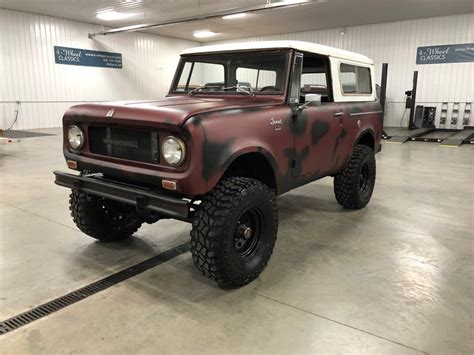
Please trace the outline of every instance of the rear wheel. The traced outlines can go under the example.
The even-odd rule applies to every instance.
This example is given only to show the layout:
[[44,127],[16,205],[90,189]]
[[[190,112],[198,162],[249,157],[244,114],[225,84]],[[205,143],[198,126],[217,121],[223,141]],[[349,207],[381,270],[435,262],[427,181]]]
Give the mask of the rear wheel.
[[142,221],[135,208],[132,206],[108,199],[92,195],[73,189],[70,195],[70,208],[71,214],[76,225],[82,232],[93,238],[106,242],[117,241],[130,237],[140,228]]
[[278,218],[275,197],[272,191],[265,185],[254,179],[234,177],[224,180],[205,197],[196,213],[191,234],[191,250],[196,267],[207,277],[216,281],[222,288],[235,288],[243,286],[256,279],[266,266],[271,256],[276,239],[278,227]]
[[374,190],[376,175],[376,166],[375,157],[373,151],[370,147],[363,145],[356,145],[352,156],[346,167],[334,177],[334,193],[339,204],[348,209],[360,209],[366,206],[370,199]]

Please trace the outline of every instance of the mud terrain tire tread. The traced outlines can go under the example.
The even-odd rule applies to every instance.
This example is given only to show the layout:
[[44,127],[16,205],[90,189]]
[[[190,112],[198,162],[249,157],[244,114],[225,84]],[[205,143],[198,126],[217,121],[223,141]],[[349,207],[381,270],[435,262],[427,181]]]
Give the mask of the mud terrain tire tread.
[[[191,233],[191,250],[195,266],[201,271],[204,276],[217,282],[220,287],[227,289],[241,287],[256,279],[266,266],[271,256],[276,240],[278,225],[278,216],[275,195],[266,185],[254,179],[239,177],[231,177],[220,182],[202,201],[200,207],[196,212]],[[253,269],[251,273],[240,272],[234,267],[231,259],[236,257],[233,251],[233,244],[229,241],[233,239],[236,222],[243,205],[257,200],[261,203],[266,203],[271,218],[265,218],[265,229],[267,233],[263,240],[265,244],[260,244],[263,249],[259,259],[257,267]]]
[[142,220],[136,216],[136,212],[131,209],[131,213],[121,220],[113,220],[99,210],[94,196],[89,195],[76,189],[72,189],[69,202],[71,215],[77,227],[84,233],[91,237],[104,242],[109,242],[118,241],[130,237],[139,229],[142,224]]
[[[375,157],[373,151],[370,147],[363,145],[356,145],[350,161],[345,168],[334,176],[334,191],[337,202],[345,208],[356,210],[365,207],[370,200],[375,185],[376,169]],[[371,180],[369,190],[362,195],[359,190],[359,178],[362,166],[365,162],[369,163],[370,178]]]

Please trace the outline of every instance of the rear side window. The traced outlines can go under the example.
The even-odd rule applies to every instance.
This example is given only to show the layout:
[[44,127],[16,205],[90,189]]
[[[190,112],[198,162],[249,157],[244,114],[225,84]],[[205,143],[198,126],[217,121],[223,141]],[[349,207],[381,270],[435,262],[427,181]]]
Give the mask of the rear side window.
[[349,95],[366,95],[372,93],[372,87],[370,73],[370,69],[366,67],[358,66],[342,63],[341,62],[340,69],[340,78],[342,90],[344,94]]

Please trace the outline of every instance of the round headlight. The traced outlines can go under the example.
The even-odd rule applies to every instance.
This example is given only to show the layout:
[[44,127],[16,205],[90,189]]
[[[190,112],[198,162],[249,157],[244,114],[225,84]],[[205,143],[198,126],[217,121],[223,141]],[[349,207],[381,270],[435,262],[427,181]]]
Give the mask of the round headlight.
[[77,126],[74,125],[69,128],[68,133],[68,139],[70,146],[74,149],[81,149],[84,143],[84,134],[82,130]]
[[176,166],[180,165],[184,161],[185,155],[185,146],[183,141],[173,136],[169,136],[164,139],[162,146],[162,152],[163,156],[167,162],[171,165]]

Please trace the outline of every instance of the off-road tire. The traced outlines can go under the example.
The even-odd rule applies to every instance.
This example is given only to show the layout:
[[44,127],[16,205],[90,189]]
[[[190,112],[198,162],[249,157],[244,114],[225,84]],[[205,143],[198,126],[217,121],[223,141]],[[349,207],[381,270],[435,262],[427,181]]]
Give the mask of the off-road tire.
[[[195,214],[191,235],[191,248],[194,264],[205,276],[217,282],[219,286],[226,289],[241,287],[256,279],[266,266],[271,256],[276,240],[278,228],[278,216],[275,195],[267,186],[254,179],[238,177],[233,177],[221,181],[209,194],[205,196]],[[254,236],[248,238],[249,243],[254,237],[257,241],[252,252],[245,256],[234,245],[239,242],[236,236],[238,226],[242,226],[241,221],[247,213],[255,212],[257,221],[261,212],[260,233],[254,232]]]
[[370,200],[374,189],[376,176],[376,165],[374,153],[370,147],[363,145],[356,145],[350,161],[345,168],[334,176],[334,193],[339,204],[346,208],[355,210],[360,209],[366,206]]
[[134,207],[115,201],[91,195],[73,188],[69,199],[71,215],[77,227],[84,233],[93,238],[106,242],[118,241],[130,237],[140,228],[142,221]]

